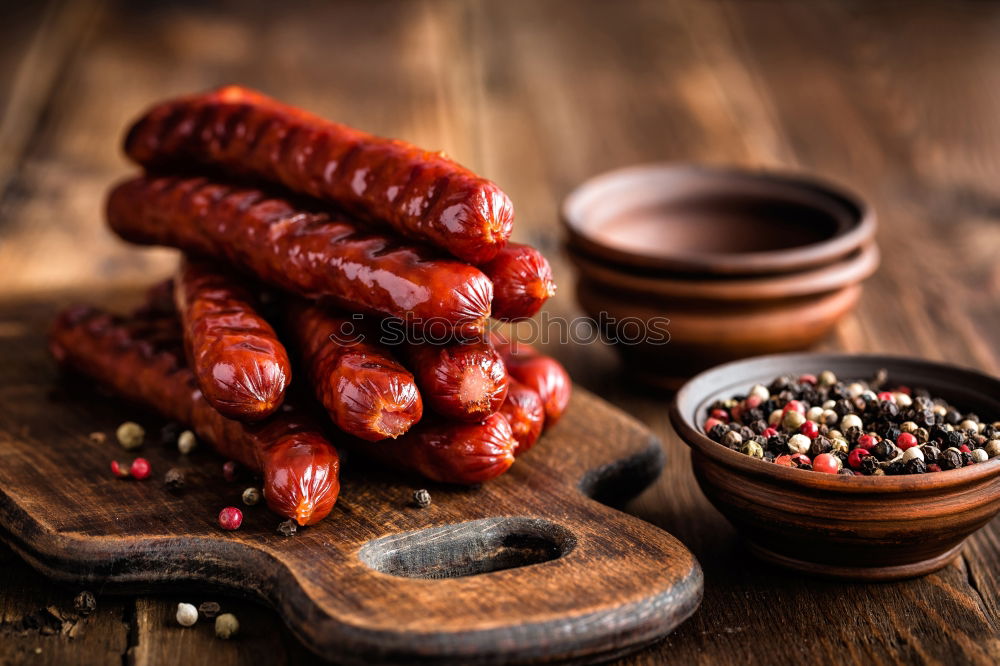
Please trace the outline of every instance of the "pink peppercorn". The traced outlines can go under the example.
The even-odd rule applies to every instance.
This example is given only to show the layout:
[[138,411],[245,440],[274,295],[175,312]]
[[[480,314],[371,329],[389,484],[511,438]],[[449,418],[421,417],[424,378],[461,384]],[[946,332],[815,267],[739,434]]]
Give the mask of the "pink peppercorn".
[[219,512],[218,521],[221,528],[227,530],[236,530],[241,526],[243,517],[242,513],[237,507],[226,507]]
[[713,409],[709,416],[715,418],[724,423],[728,423],[730,419],[729,420],[729,415],[725,410],[721,409]]
[[129,469],[127,465],[123,465],[116,460],[112,460],[110,464],[110,468],[113,474],[117,477],[121,478],[125,478],[129,476]]
[[792,411],[796,411],[804,416],[806,412],[804,405],[800,402],[796,400],[791,400],[783,407],[782,412],[783,417],[787,412]]
[[804,454],[797,453],[790,456],[791,463],[795,466],[800,466],[806,464],[811,464],[812,462],[810,458]]
[[144,458],[136,458],[133,462],[130,469],[130,473],[133,478],[140,480],[147,478],[150,475],[151,467],[148,461]]
[[236,479],[238,472],[238,464],[234,461],[230,460],[223,464],[223,476],[226,481],[231,482]]
[[864,434],[858,437],[857,445],[861,448],[866,450],[870,450],[878,443],[878,439],[874,436],[868,434]]
[[743,407],[746,409],[754,409],[760,406],[762,402],[760,395],[750,395],[744,400]]
[[774,464],[783,466],[792,467],[793,465],[792,460],[792,456],[786,454],[777,456],[774,460]]
[[970,453],[971,449],[967,445],[963,444],[959,446],[959,450],[964,453]]
[[860,469],[863,459],[871,454],[869,451],[863,448],[856,448],[851,450],[848,457],[848,465],[853,469]]
[[823,453],[816,456],[812,463],[814,471],[833,474],[837,474],[841,468],[838,459],[830,453]]
[[778,433],[776,429],[772,427],[767,427],[762,433],[762,437],[769,438],[777,435]]
[[803,374],[798,378],[798,382],[801,383],[813,384],[814,386],[817,382],[817,379],[815,375],[811,374]]
[[942,469],[939,464],[933,463],[932,464],[928,464],[927,467],[928,472],[938,472],[942,471]]
[[900,434],[896,441],[896,445],[903,451],[918,445],[918,442],[916,438],[913,434],[904,432]]
[[805,421],[800,428],[800,432],[811,439],[815,439],[819,433],[819,429],[818,424],[812,421]]
[[723,424],[723,422],[716,418],[710,416],[705,422],[703,427],[706,434],[710,433],[713,428],[717,425]]
[[893,396],[891,392],[884,391],[878,394],[878,399],[881,401],[893,401]]

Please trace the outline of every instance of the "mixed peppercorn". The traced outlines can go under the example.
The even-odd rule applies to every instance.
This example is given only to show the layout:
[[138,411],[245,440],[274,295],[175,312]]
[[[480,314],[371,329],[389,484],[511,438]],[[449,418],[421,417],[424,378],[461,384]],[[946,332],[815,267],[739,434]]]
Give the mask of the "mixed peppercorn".
[[712,403],[703,426],[706,435],[729,448],[774,464],[834,474],[867,476],[913,474],[955,469],[1000,457],[1000,422],[984,423],[976,414],[964,413],[926,391],[901,386],[886,391],[887,373],[881,369],[872,380],[843,382],[828,370],[816,375],[780,376],[766,386],[757,383],[748,393]]

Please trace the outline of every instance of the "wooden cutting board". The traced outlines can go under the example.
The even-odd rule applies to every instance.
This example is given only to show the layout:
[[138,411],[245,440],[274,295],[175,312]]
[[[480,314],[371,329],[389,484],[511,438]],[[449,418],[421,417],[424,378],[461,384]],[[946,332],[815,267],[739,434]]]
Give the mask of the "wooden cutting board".
[[[349,663],[501,663],[610,658],[662,638],[695,610],[702,596],[702,572],[694,557],[670,534],[594,500],[615,503],[636,494],[655,478],[663,464],[660,443],[641,424],[589,393],[577,388],[566,416],[505,475],[476,489],[448,487],[385,471],[355,457],[346,461],[341,496],[332,514],[319,525],[287,538],[275,532],[279,519],[262,506],[247,508],[242,529],[225,533],[215,525],[221,507],[240,504],[241,491],[253,481],[227,483],[222,479],[220,458],[204,447],[186,458],[158,440],[159,420],[77,378],[59,375],[45,350],[45,331],[57,306],[69,298],[54,297],[0,306],[0,533],[30,564],[51,577],[80,584],[136,589],[206,588],[260,599],[274,607],[304,644],[323,657]],[[154,476],[144,482],[116,480],[109,472],[109,460],[131,458],[113,440],[114,427],[128,419],[147,426],[147,441],[139,454],[151,461]],[[172,466],[188,471],[188,488],[176,495],[163,486],[162,476]],[[412,492],[423,486],[431,492],[434,504],[421,510],[412,504]],[[108,442],[94,445],[87,436],[96,430],[108,434]],[[104,298],[120,306],[127,295]]]

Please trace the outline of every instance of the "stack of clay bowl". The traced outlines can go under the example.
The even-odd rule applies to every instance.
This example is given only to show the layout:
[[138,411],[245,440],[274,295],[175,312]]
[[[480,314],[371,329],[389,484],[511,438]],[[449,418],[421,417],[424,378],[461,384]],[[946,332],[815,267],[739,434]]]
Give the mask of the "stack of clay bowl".
[[857,196],[836,186],[805,176],[698,167],[655,164],[612,171],[587,181],[568,196],[561,208],[569,255],[577,270],[577,298],[584,311],[596,320],[604,337],[616,347],[629,372],[646,383],[671,388],[695,371],[726,361],[755,355],[808,348],[821,340],[858,301],[862,282],[876,270],[880,256],[874,241],[875,215]]

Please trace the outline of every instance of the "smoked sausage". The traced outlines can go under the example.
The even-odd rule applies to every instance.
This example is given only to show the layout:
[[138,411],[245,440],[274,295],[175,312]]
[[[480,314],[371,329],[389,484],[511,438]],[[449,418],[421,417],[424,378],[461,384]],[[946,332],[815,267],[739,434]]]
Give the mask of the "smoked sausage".
[[529,344],[515,341],[509,341],[498,333],[494,332],[491,337],[494,346],[503,359],[510,376],[538,393],[543,402],[546,414],[544,428],[549,428],[557,422],[567,407],[572,389],[572,382],[564,367],[554,359],[542,354]]
[[513,436],[518,443],[514,453],[517,458],[533,447],[542,432],[545,421],[545,409],[542,401],[537,392],[516,380],[511,378],[506,398],[499,412],[511,425]]
[[490,314],[492,284],[480,270],[459,261],[438,258],[422,248],[404,245],[386,237],[363,232],[353,223],[335,220],[327,213],[317,212],[257,189],[213,182],[204,178],[143,176],[124,182],[113,189],[107,203],[107,219],[112,229],[122,238],[137,243],[170,245],[192,254],[223,260],[255,275],[261,280],[309,297],[327,296],[347,310],[403,319],[414,328],[443,325],[460,337],[481,335]]
[[554,295],[556,288],[552,275],[550,264],[540,252],[531,246],[517,243],[510,243],[491,261],[480,267],[493,283],[494,295],[492,303],[492,316],[502,321],[514,321],[529,318],[538,312],[547,299]]
[[296,410],[286,402],[281,411],[258,424],[250,425],[226,418],[207,402],[198,387],[194,375],[185,363],[178,322],[174,317],[125,320],[89,306],[72,306],[59,314],[51,331],[48,347],[57,362],[84,374],[122,395],[157,411],[167,418],[187,424],[219,453],[263,475],[265,497],[268,505],[276,514],[293,519],[301,525],[314,524],[330,513],[339,492],[339,459],[337,449],[326,440],[309,416]]
[[181,263],[175,283],[176,306],[181,320],[188,360],[206,400],[226,417],[239,420],[252,421],[267,417],[279,407],[291,378],[291,368],[287,353],[272,327],[257,311],[257,307],[249,291],[226,272],[212,269],[206,262],[186,259]]
[[364,452],[389,465],[414,471],[433,481],[466,485],[484,482],[503,474],[514,463],[514,451],[517,444],[508,421],[499,414],[492,414],[479,423],[450,423],[437,420],[421,423],[400,438],[364,448]]
[[400,436],[422,418],[423,403],[412,374],[397,361],[385,347],[364,339],[365,335],[354,320],[336,314],[318,303],[302,300],[289,305],[286,319],[290,334],[296,341],[296,346],[316,397],[326,409],[335,425],[347,433],[370,442]]
[[407,347],[407,359],[426,402],[439,415],[460,421],[471,422],[479,421],[499,410],[507,395],[508,377],[503,361],[487,339],[436,346],[429,344],[411,345]]
[[493,183],[480,177],[441,154],[422,150],[403,141],[380,138],[318,117],[239,86],[227,86],[217,90],[164,102],[147,111],[128,131],[124,144],[126,155],[146,168],[189,169],[195,166],[214,168],[234,175],[266,180],[329,202],[363,219],[384,222],[408,238],[431,243],[470,263],[489,262],[506,243],[513,225],[513,208],[509,197]]

